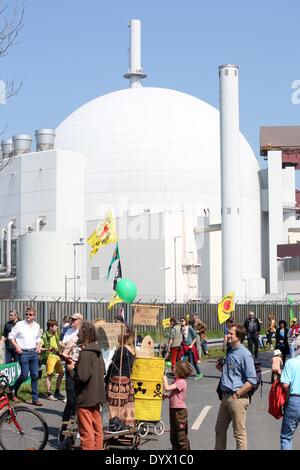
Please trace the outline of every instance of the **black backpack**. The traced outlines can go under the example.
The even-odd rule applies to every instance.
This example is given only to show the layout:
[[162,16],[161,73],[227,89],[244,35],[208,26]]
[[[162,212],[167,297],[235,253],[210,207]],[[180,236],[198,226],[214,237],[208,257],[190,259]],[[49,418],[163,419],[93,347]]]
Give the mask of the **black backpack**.
[[248,392],[249,396],[249,400],[251,404],[251,399],[254,393],[258,390],[259,386],[261,387],[261,399],[262,397],[262,388],[263,384],[261,367],[260,362],[256,360],[254,360],[254,367],[255,365],[257,383],[251,387],[253,388]]

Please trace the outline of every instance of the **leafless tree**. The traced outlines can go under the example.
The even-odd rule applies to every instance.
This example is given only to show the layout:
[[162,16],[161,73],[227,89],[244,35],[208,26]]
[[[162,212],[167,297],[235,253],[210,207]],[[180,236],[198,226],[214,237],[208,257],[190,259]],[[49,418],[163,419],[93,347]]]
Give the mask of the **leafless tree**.
[[[3,0],[0,0],[0,58],[7,55],[10,48],[16,45],[18,36],[24,24],[23,22],[25,7],[19,8],[16,2],[12,12],[9,11],[8,3]],[[8,98],[17,95],[22,85],[22,82],[16,84],[13,79],[7,79],[5,82],[0,80],[0,105],[5,103]],[[4,159],[1,152],[0,158],[0,171],[7,166],[13,156],[13,152]],[[7,126],[6,124],[0,132],[0,137],[6,130]],[[10,18],[8,19],[8,14],[9,12]]]

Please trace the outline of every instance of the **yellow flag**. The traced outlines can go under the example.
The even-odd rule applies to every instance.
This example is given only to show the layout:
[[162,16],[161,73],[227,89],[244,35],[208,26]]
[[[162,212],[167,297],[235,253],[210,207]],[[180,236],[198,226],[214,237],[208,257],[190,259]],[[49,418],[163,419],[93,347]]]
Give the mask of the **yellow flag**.
[[162,320],[162,324],[163,328],[167,328],[171,326],[170,323],[170,318],[167,318]]
[[86,241],[91,247],[90,257],[93,257],[97,253],[98,249],[109,244],[114,243],[118,241],[116,230],[115,223],[111,210],[109,210],[105,218],[99,222],[96,228]]
[[218,305],[218,315],[219,323],[221,324],[223,323],[231,317],[231,312],[234,311],[234,292],[230,292],[228,295],[224,296],[222,300]]
[[124,301],[115,293],[111,299],[108,306],[108,310],[110,310],[114,305],[118,303],[122,303]]

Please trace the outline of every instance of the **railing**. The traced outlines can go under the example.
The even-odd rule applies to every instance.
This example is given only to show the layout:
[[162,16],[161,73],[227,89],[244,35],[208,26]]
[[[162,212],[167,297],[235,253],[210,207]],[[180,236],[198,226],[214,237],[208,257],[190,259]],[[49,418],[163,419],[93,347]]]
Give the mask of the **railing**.
[[[0,300],[0,329],[3,329],[4,324],[8,321],[8,314],[10,310],[14,309],[18,311],[21,318],[23,318],[27,306],[33,306],[37,313],[36,320],[40,325],[42,329],[45,329],[49,319],[56,319],[61,326],[63,316],[77,312],[81,313],[85,319],[91,321],[101,318],[111,323],[120,309],[120,304],[115,305],[109,312],[107,309],[108,303],[100,302],[72,302],[50,301],[32,301],[9,299],[11,300]],[[219,305],[199,302],[192,303],[170,304],[162,304],[165,308],[160,310],[159,319],[157,327],[141,327],[139,330],[153,332],[162,330],[161,321],[165,318],[173,317],[177,320],[188,315],[197,314],[202,321],[206,324],[209,330],[222,330],[223,326],[219,324],[217,310]],[[248,315],[249,310],[253,311],[256,317],[261,319],[264,327],[268,325],[268,314],[274,314],[277,325],[281,318],[289,323],[290,305],[285,302],[260,302],[262,303],[240,304],[236,304],[234,315],[235,322],[243,324]],[[132,322],[133,309],[131,305],[125,304],[125,314],[126,320],[130,325]],[[294,316],[300,319],[300,303],[293,305]]]

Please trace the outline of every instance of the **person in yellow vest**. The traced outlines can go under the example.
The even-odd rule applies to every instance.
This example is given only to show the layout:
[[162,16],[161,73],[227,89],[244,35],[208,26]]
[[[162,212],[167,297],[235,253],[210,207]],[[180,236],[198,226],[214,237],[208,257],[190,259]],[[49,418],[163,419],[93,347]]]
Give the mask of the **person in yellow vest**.
[[[46,378],[47,398],[54,401],[59,400],[63,400],[65,397],[60,392],[61,383],[64,375],[64,371],[62,363],[59,354],[58,356],[59,344],[60,340],[58,332],[58,323],[55,319],[50,319],[47,323],[47,331],[42,334],[41,341],[41,357],[42,363],[46,365]],[[51,382],[55,372],[58,374],[56,381],[55,393],[53,394],[51,391]]]

